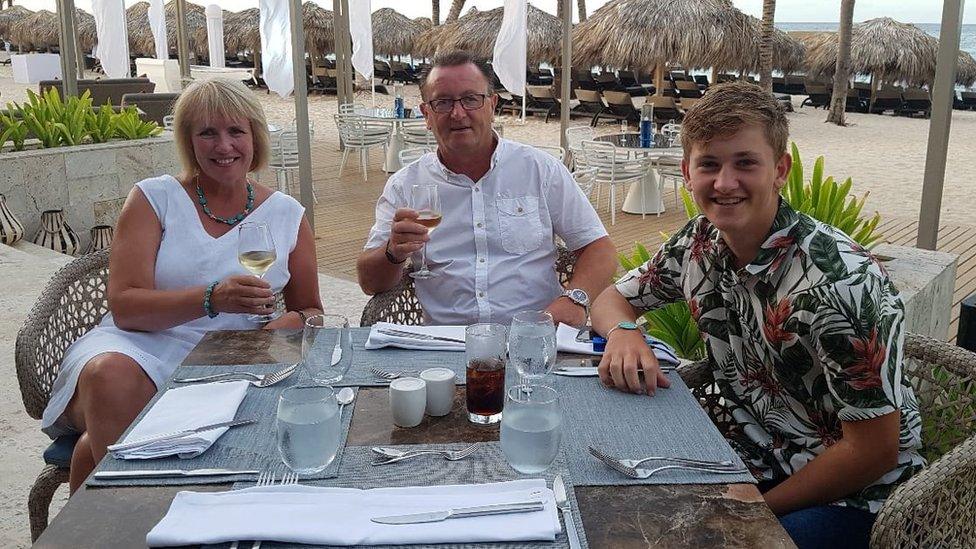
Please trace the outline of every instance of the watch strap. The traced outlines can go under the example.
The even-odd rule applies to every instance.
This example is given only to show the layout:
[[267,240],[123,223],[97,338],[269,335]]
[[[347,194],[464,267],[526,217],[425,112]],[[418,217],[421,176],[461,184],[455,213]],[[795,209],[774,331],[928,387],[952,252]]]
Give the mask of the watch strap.
[[390,250],[390,241],[388,240],[385,247],[385,255],[387,260],[391,263],[397,265],[403,264],[407,260],[406,256],[404,259],[398,261],[395,257]]

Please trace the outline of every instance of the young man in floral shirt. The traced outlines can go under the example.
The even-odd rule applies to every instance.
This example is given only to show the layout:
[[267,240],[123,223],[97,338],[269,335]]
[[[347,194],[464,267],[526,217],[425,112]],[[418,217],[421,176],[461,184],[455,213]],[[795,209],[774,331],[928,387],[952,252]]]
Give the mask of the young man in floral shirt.
[[633,323],[639,314],[675,301],[686,300],[705,340],[718,385],[738,424],[733,442],[759,480],[766,501],[794,540],[801,547],[866,547],[876,512],[891,490],[925,464],[919,454],[921,425],[915,396],[902,375],[904,305],[883,269],[870,254],[843,233],[792,209],[778,194],[792,166],[787,151],[788,123],[779,102],[755,85],[735,83],[713,87],[685,117],[682,127],[684,184],[702,213],[666,242],[651,260],[623,277],[599,296],[592,310],[593,327],[609,339],[599,370],[602,383],[623,391],[652,393],[670,384]]

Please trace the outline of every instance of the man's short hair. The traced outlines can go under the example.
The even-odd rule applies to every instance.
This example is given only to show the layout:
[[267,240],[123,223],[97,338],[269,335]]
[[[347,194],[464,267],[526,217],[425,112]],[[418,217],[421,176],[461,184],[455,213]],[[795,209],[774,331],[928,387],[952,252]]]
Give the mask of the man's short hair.
[[786,153],[789,134],[789,127],[784,108],[774,96],[756,85],[742,82],[733,82],[711,86],[705,94],[686,114],[681,125],[681,140],[685,158],[689,158],[694,144],[705,144],[717,138],[730,137],[744,127],[754,125],[761,127],[777,159]]
[[464,50],[453,50],[436,54],[429,69],[423,72],[419,84],[422,98],[426,99],[425,90],[429,74],[434,68],[441,67],[449,67],[465,65],[470,63],[474,65],[484,77],[487,83],[487,92],[489,95],[493,93],[493,87],[491,71],[488,67],[486,62],[476,58],[470,53]]

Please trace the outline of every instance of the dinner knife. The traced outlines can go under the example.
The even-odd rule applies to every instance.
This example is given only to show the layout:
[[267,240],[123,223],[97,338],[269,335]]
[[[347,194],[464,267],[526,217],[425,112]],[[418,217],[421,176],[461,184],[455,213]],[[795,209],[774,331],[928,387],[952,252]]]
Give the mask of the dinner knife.
[[158,478],[189,477],[219,476],[234,475],[255,475],[261,472],[257,470],[204,469],[197,469],[193,470],[138,470],[116,471],[99,471],[94,474],[94,478],[106,480],[119,479]]
[[437,522],[449,519],[488,515],[518,513],[537,511],[543,510],[544,504],[540,501],[528,501],[524,502],[493,504],[489,505],[459,508],[422,513],[376,517],[370,518],[372,522],[383,524],[398,525]]
[[461,339],[427,334],[396,329],[378,329],[377,331],[382,334],[396,337],[400,337],[410,339],[415,339],[427,341],[441,341],[454,343],[465,344],[465,340]]
[[[597,368],[584,366],[567,366],[563,367],[558,367],[552,371],[552,374],[570,377],[590,377],[597,376],[598,374]],[[674,371],[673,367],[661,365],[660,368],[662,372],[666,374]],[[643,370],[638,371],[643,373]]]
[[144,438],[128,442],[115,444],[107,447],[108,450],[112,452],[123,451],[147,445],[181,438],[189,435],[211,430],[227,427],[233,427],[255,423],[258,419],[238,419],[216,423],[182,431]]

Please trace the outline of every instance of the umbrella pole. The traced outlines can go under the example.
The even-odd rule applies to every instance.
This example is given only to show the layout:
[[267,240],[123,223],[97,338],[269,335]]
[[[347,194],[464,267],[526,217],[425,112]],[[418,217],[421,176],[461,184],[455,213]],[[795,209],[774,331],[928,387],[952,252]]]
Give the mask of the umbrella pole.
[[951,120],[953,98],[955,94],[954,84],[960,39],[963,5],[963,0],[944,0],[935,78],[932,87],[932,106],[918,228],[917,247],[932,250],[936,249]]
[[561,76],[560,127],[561,147],[567,151],[569,147],[567,136],[567,131],[570,119],[571,71],[572,49],[571,33],[572,21],[572,0],[559,0],[563,5],[562,36],[562,59]]
[[176,19],[177,27],[177,36],[178,56],[182,81],[180,86],[185,86],[190,79],[189,52],[188,36],[186,28],[186,5],[185,0],[176,0],[176,5],[177,15]]
[[654,73],[654,83],[656,88],[655,95],[660,96],[663,94],[663,85],[664,77],[663,79],[664,64],[659,63],[655,66]]
[[75,57],[76,49],[75,9],[73,0],[58,0],[57,7],[59,18],[59,42],[61,70],[63,81],[63,91],[65,97],[78,96],[76,73],[77,69],[77,61]]
[[301,0],[289,0],[289,10],[292,45],[292,55],[294,86],[295,120],[299,158],[300,201],[303,206],[310,225],[314,233],[314,201],[312,189],[310,141],[309,122],[307,94],[307,80],[305,68],[305,47]]

